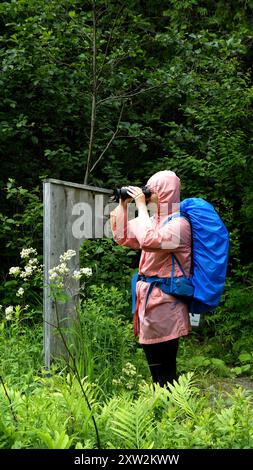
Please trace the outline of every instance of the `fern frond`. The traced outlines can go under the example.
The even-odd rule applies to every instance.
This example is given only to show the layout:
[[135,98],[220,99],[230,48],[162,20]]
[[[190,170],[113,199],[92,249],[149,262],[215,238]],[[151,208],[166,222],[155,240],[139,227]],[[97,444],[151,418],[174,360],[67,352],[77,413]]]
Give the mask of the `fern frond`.
[[[85,411],[87,405],[85,400],[78,380],[74,377],[72,381],[72,384],[67,387],[69,388],[62,388],[61,393],[65,400],[68,405],[71,409],[76,407],[81,408]],[[87,376],[81,379],[83,389],[89,402],[91,406],[95,405],[97,401],[97,390],[95,386],[88,381]]]
[[170,397],[169,395],[170,400],[176,404],[180,411],[181,410],[188,416],[193,419],[197,418],[196,417],[196,411],[198,406],[198,402],[196,398],[196,394],[197,390],[194,386],[193,375],[192,371],[180,376],[178,382],[174,381],[173,386],[172,384],[168,384],[170,392]]
[[133,403],[124,403],[120,410],[115,413],[115,418],[112,423],[112,430],[116,436],[120,437],[122,440],[123,447],[131,449],[152,448],[153,444],[149,439],[149,437],[154,428],[154,423],[152,413],[152,405],[148,399],[140,399]]
[[34,433],[48,449],[69,449],[73,441],[73,437],[69,437],[65,432],[63,429],[61,432],[55,431],[52,433],[48,431],[38,431]]

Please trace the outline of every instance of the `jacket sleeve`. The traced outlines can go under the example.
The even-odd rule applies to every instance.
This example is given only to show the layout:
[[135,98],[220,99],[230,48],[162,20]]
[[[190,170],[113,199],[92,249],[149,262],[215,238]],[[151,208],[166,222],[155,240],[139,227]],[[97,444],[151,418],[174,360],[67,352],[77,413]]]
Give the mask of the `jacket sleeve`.
[[111,212],[110,217],[111,227],[113,238],[118,245],[122,245],[136,250],[140,249],[140,245],[138,240],[135,235],[135,231],[134,229],[136,222],[136,218],[129,221],[127,219],[127,210],[123,210],[119,205],[116,209]]
[[182,219],[178,218],[164,225],[158,226],[154,226],[151,219],[149,220],[144,220],[137,217],[135,220],[135,224],[134,228],[136,239],[138,240],[140,248],[146,251],[150,251],[152,252],[160,250],[165,250],[169,252],[177,252],[185,244],[190,245],[191,241],[191,233],[189,223],[186,221],[182,223]]

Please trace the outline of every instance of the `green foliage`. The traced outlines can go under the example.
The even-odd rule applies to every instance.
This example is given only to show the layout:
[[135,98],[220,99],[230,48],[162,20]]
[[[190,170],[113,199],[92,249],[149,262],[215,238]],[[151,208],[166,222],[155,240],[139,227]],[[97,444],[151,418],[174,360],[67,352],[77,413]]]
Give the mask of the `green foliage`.
[[35,372],[41,368],[43,359],[42,350],[42,344],[43,338],[42,333],[42,325],[33,325],[19,324],[19,326],[10,324],[12,325],[3,329],[0,333],[0,355],[1,359],[0,364],[0,374],[13,386],[17,385],[22,391],[30,387],[31,380]]
[[4,296],[6,304],[13,303],[13,289],[17,283],[15,279],[6,281],[6,272],[9,267],[15,265],[19,262],[18,256],[22,248],[32,246],[37,249],[40,255],[39,258],[41,262],[42,244],[43,205],[41,199],[41,191],[38,186],[29,191],[22,186],[18,186],[14,179],[9,178],[5,191],[6,191],[5,199],[8,203],[8,207],[4,202],[4,210],[0,214],[1,229],[0,236],[1,245],[3,249],[1,253],[2,258],[1,273],[6,282],[0,285],[0,299]]
[[[97,48],[96,131],[94,138],[92,164],[96,162],[115,132],[122,104],[126,104],[116,136],[103,157],[91,172],[90,183],[107,187],[128,183],[137,184],[144,183],[153,172],[165,168],[175,170],[182,179],[183,196],[204,196],[212,202],[223,217],[232,234],[231,261],[235,267],[239,257],[243,262],[248,261],[246,253],[252,237],[252,125],[252,82],[250,69],[252,53],[251,25],[252,5],[244,2],[206,1],[163,2],[156,0],[147,3],[132,1],[123,6],[111,1],[106,6],[100,0],[96,2],[97,16],[96,44]],[[78,0],[70,0],[46,2],[39,0],[14,1],[2,3],[0,11],[2,73],[0,87],[2,91],[0,136],[3,166],[0,187],[4,187],[9,175],[30,190],[44,176],[48,176],[82,182],[90,140],[92,92],[92,46],[93,29],[91,4],[84,5]]]
[[253,448],[253,413],[249,396],[239,388],[230,394],[209,391],[208,377],[223,378],[244,374],[253,375],[252,349],[252,234],[253,229],[252,98],[252,2],[199,0],[137,2],[133,0],[124,5],[97,0],[97,55],[96,122],[91,164],[95,163],[114,134],[123,102],[124,108],[115,138],[89,175],[91,184],[110,188],[128,183],[140,185],[157,170],[168,169],[176,171],[182,181],[182,197],[201,196],[213,203],[229,229],[231,245],[228,282],[221,305],[213,315],[205,316],[203,328],[190,339],[180,341],[179,368],[181,372],[195,371],[197,386],[191,373],[183,376],[168,390],[142,383],[149,375],[146,362],[132,335],[130,320],[130,277],[138,262],[138,254],[107,239],[85,241],[81,251],[81,265],[93,268],[94,277],[87,282],[77,324],[69,335],[71,349],[75,355],[83,385],[92,405],[92,413],[88,408],[75,375],[52,370],[52,378],[45,378],[42,369],[42,326],[24,322],[22,318],[34,317],[36,298],[29,299],[31,306],[27,311],[17,303],[16,292],[20,286],[17,278],[7,280],[8,267],[17,265],[18,250],[33,245],[41,255],[42,223],[41,180],[47,176],[83,183],[90,141],[93,71],[92,40],[93,30],[91,5],[77,0],[50,1],[36,0],[13,0],[0,3],[0,56],[1,60],[0,147],[2,168],[0,180],[2,263],[3,282],[0,287],[3,306],[13,305],[15,318],[10,321],[3,314],[0,323],[0,373],[4,381],[0,386],[0,448],[91,448],[96,446],[96,437],[90,420],[94,416],[98,422],[103,446],[109,448]]
[[125,300],[123,294],[114,287],[107,288],[102,285],[101,287],[91,286],[91,297],[83,301],[81,307],[77,320],[73,326],[71,333],[71,349],[74,355],[79,372],[82,377],[87,376],[90,381],[98,383],[103,389],[106,394],[111,390],[113,379],[118,378],[125,364],[135,356],[136,343],[133,336],[132,325],[124,319],[128,305]]
[[1,214],[2,229],[1,234],[1,238],[5,241],[5,245],[8,250],[15,253],[16,250],[28,246],[32,245],[36,247],[41,243],[42,237],[42,225],[43,205],[40,198],[41,192],[38,186],[29,191],[22,186],[18,186],[14,179],[9,178],[6,188],[6,198],[12,204],[11,211],[13,215],[13,220]]
[[[215,393],[215,400],[203,395],[202,391],[196,384],[192,373],[180,376],[179,381],[168,389],[157,386],[143,385],[139,388],[139,396],[134,399],[125,391],[120,397],[113,396],[101,402],[98,389],[84,378],[83,383],[91,400],[93,413],[96,418],[99,427],[103,448],[129,449],[208,448],[253,448],[253,410],[249,395],[239,387],[230,393]],[[0,410],[8,426],[0,422],[0,444],[2,448],[95,448],[94,430],[90,424],[90,413],[82,397],[76,378],[69,375],[61,374],[46,378],[34,377],[31,389],[21,393],[10,386],[5,386],[18,420],[14,421],[11,415],[9,403],[2,386],[0,390]]]
[[[131,362],[127,362],[121,372],[121,375],[117,378],[112,379],[112,383],[115,387],[116,391],[133,390],[133,396],[136,396],[136,392],[141,381],[145,382],[142,375],[137,373],[137,369]],[[143,362],[143,354],[142,358],[140,370],[145,373],[145,368]],[[138,354],[141,350],[135,352],[134,360],[135,364],[138,360]]]
[[217,345],[217,354],[221,353],[221,357],[224,353],[233,352],[232,359],[234,359],[244,352],[251,352],[253,345],[251,332],[253,325],[253,318],[252,301],[253,303],[252,289],[242,285],[229,288],[226,292],[223,304],[211,315],[205,315],[205,322],[204,333],[208,335],[215,335],[214,341]]
[[[36,435],[37,435],[38,438],[42,445],[42,447],[44,443],[45,448],[50,449],[68,449],[70,448],[72,444],[73,438],[70,438],[63,430],[60,434],[57,430],[52,433],[43,431],[37,431]],[[52,436],[51,434],[53,434],[53,438]]]
[[[146,383],[142,378],[149,375],[142,350],[136,348],[129,325],[123,322],[119,306],[115,316],[113,305],[120,305],[122,298],[116,288],[107,288],[100,303],[98,299],[102,297],[102,288],[95,287],[93,298],[83,302],[80,314],[81,327],[73,332],[80,335],[76,344],[76,357],[78,369],[82,374],[81,382],[91,406],[90,410],[83,396],[77,376],[70,369],[68,373],[65,366],[61,371],[58,364],[52,367],[50,376],[43,371],[41,348],[41,327],[24,327],[21,331],[6,329],[1,332],[0,353],[1,358],[0,411],[0,448],[95,448],[97,440],[90,418],[96,418],[102,448],[200,448],[251,448],[253,444],[253,419],[252,398],[241,389],[226,391],[225,382],[219,386],[216,379],[221,376],[222,361],[214,358],[197,356],[197,347],[204,352],[203,347],[188,338],[180,342],[179,361],[180,370],[187,367],[188,373],[180,376],[178,381],[166,389]],[[252,354],[240,353],[241,366],[252,362]],[[84,364],[86,358],[92,366],[85,370]],[[117,378],[122,384],[113,383]],[[195,376],[189,371],[195,369]],[[88,377],[82,376],[87,372]]]
[[91,310],[96,309],[98,313],[102,315],[106,318],[118,318],[122,320],[126,315],[130,321],[132,318],[128,309],[129,307],[125,297],[125,292],[115,286],[106,286],[103,284],[101,285],[90,285],[90,294],[88,298],[82,302],[81,307],[82,311]]
[[87,296],[89,291],[89,284],[94,282],[99,286],[104,283],[107,286],[115,286],[125,293],[126,298],[130,303],[130,293],[131,275],[138,265],[138,253],[126,247],[118,245],[110,238],[102,238],[104,239],[87,240],[82,244],[80,252],[80,265],[91,267],[93,271],[93,276],[91,280],[86,283],[87,289]]
[[154,444],[150,440],[150,436],[154,425],[154,421],[152,415],[152,402],[148,399],[143,399],[142,397],[134,402],[127,403],[127,401],[124,402],[123,406],[116,411],[112,424],[112,432],[118,437],[120,442],[124,444],[126,449],[135,449],[152,448]]
[[[21,260],[19,266],[10,267],[9,274],[11,279],[3,283],[0,287],[0,293],[4,294],[3,302],[3,306],[1,305],[0,310],[5,307],[6,316],[5,320],[16,320],[11,323],[11,328],[18,328],[20,323],[25,321],[30,322],[38,321],[41,322],[42,318],[42,307],[43,269],[43,265],[40,264],[37,255],[37,250],[33,248],[23,248],[20,253]],[[14,318],[12,318],[12,314],[14,311]]]
[[[253,357],[252,353],[244,352],[242,352],[238,357],[237,361],[238,366],[231,369],[232,373],[236,375],[243,375],[248,374],[250,373],[252,377],[253,375]],[[247,342],[245,348],[245,342],[243,346],[243,351],[247,351]]]

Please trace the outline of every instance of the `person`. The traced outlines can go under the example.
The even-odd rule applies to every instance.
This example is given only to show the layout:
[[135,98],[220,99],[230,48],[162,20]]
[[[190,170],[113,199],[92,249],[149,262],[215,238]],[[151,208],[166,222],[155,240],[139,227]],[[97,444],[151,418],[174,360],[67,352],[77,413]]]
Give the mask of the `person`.
[[[182,301],[164,292],[155,285],[146,299],[150,285],[145,278],[151,276],[170,277],[172,270],[172,255],[176,255],[176,258],[184,269],[186,275],[189,276],[191,267],[191,229],[189,221],[182,217],[173,217],[168,223],[168,218],[178,212],[180,200],[180,180],[174,172],[165,170],[156,173],[148,180],[146,186],[151,192],[151,196],[148,202],[140,188],[132,186],[127,187],[130,198],[119,201],[119,205],[110,214],[112,234],[116,243],[138,250],[142,250],[139,264],[138,279],[136,286],[136,302],[134,316],[135,333],[145,353],[153,381],[163,387],[177,379],[177,355],[180,337],[188,335],[191,329],[188,306]],[[138,212],[138,216],[128,222],[127,211],[128,205],[131,201],[135,202]],[[146,202],[155,204],[155,213],[150,218]],[[179,266],[175,263],[174,277],[183,275]]]

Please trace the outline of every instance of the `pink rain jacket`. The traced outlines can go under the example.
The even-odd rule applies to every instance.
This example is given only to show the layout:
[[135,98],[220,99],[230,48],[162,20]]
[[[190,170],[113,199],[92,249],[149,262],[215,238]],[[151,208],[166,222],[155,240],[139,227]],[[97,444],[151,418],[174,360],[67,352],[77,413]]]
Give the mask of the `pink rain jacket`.
[[[147,220],[140,217],[127,221],[127,210],[118,207],[110,214],[117,216],[110,219],[114,240],[119,244],[138,250],[142,249],[139,267],[139,273],[148,276],[170,277],[172,265],[171,253],[175,254],[188,276],[190,272],[191,256],[191,230],[189,222],[185,219],[178,217],[163,225],[164,221],[174,212],[178,210],[180,199],[180,180],[173,171],[160,171],[152,176],[147,182],[147,186],[158,195],[158,203],[156,213]],[[135,334],[139,335],[139,343],[144,344],[150,344],[162,342],[187,335],[191,329],[188,306],[171,295],[163,293],[156,285],[152,290],[145,309],[146,295],[150,284],[143,281],[138,281],[136,291],[137,297],[135,315]],[[182,276],[181,272],[176,263],[174,276]]]

